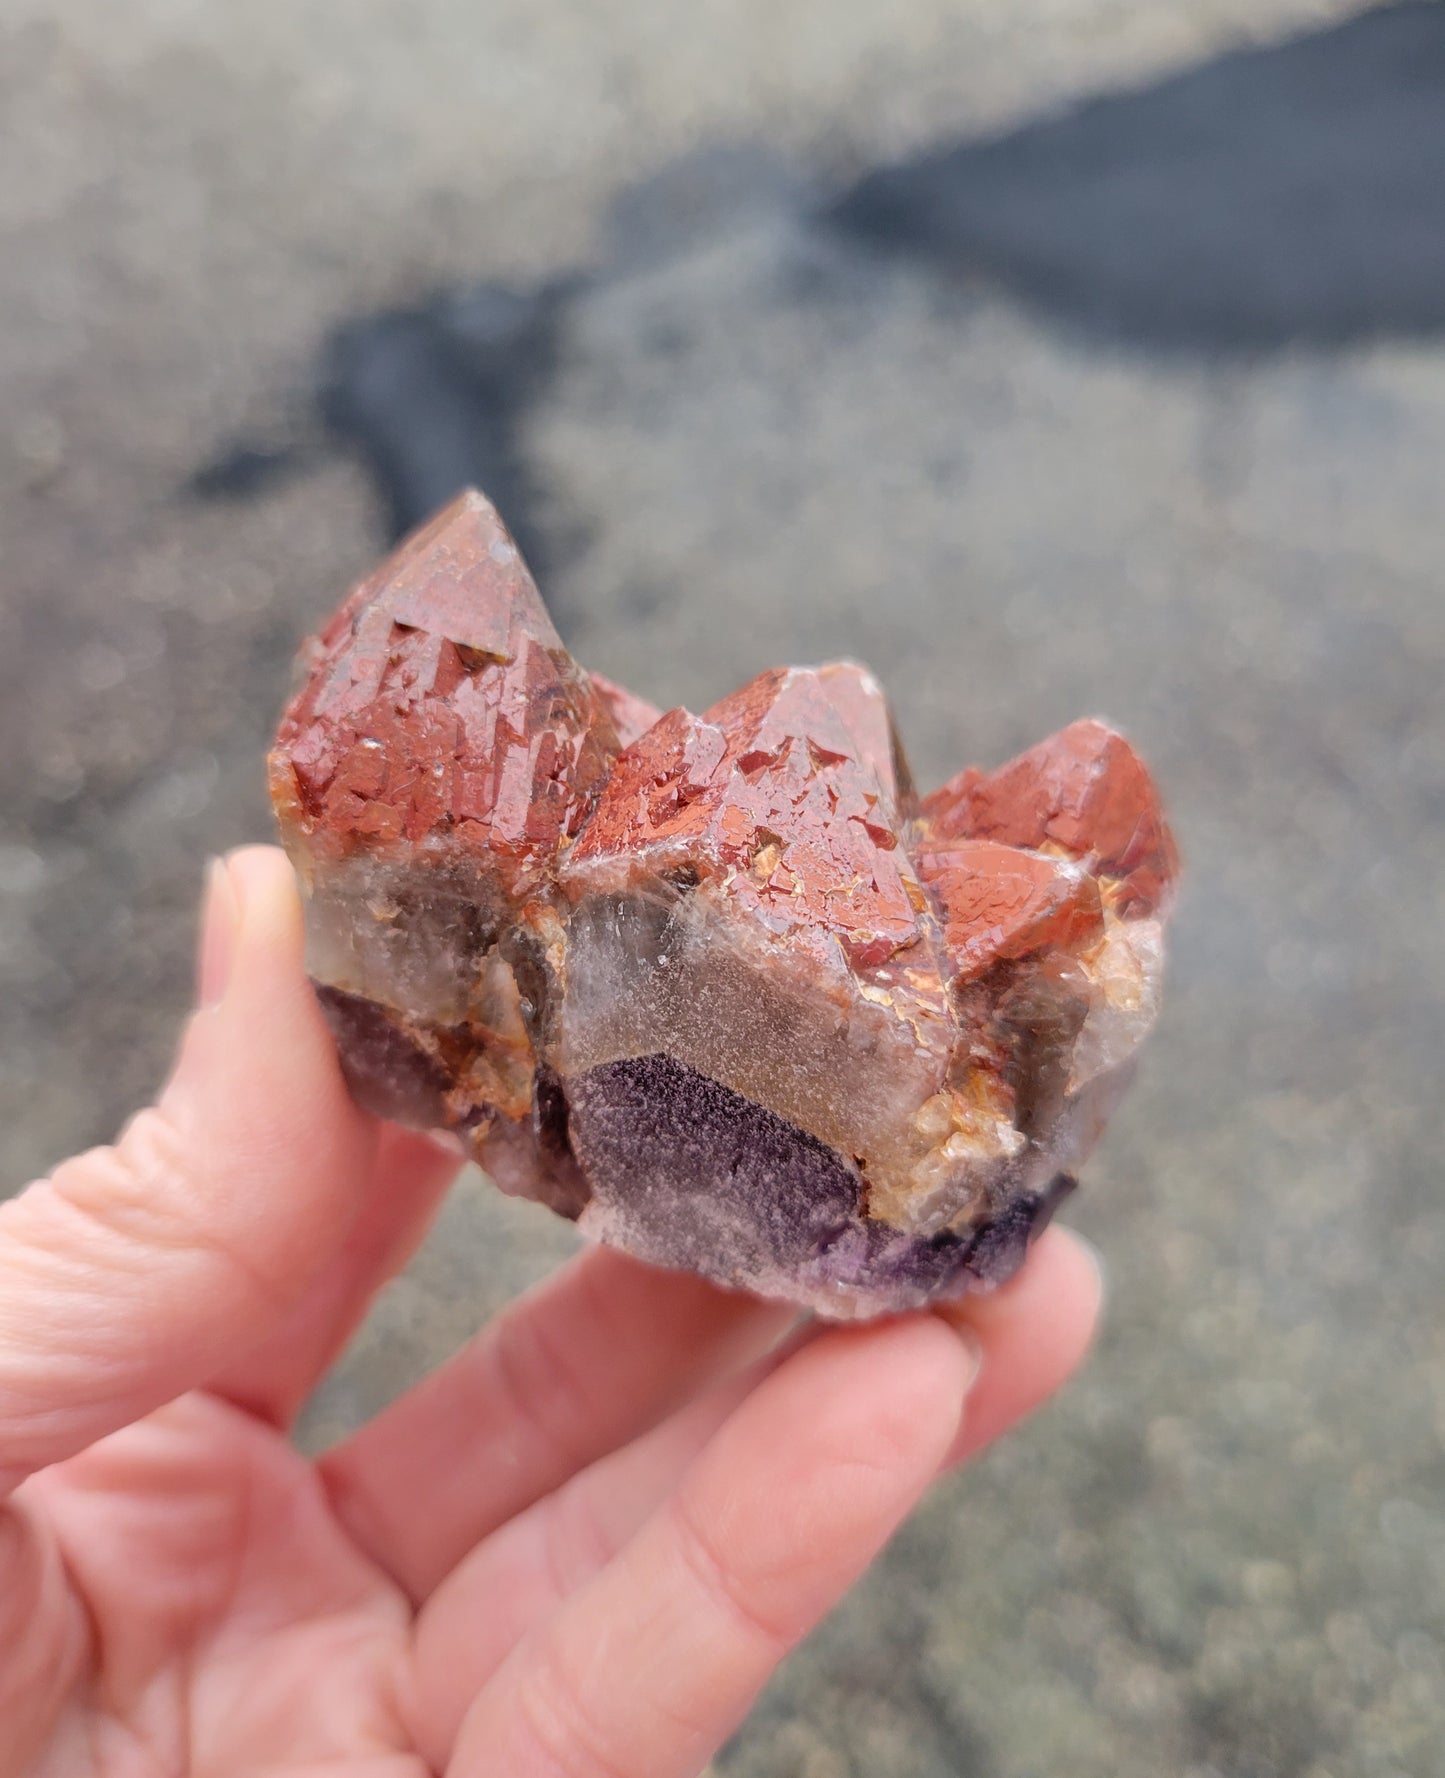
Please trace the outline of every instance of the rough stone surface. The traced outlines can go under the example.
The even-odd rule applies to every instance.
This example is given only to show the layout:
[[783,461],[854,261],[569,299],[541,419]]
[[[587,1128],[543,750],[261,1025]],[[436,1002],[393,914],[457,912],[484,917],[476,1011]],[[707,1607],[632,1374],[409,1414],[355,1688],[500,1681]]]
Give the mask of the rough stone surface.
[[[952,293],[912,268],[793,252],[785,224],[677,248],[673,212],[642,265],[584,295],[520,432],[554,556],[547,595],[570,648],[641,692],[701,709],[772,662],[850,652],[907,693],[904,738],[929,786],[956,770],[958,736],[1000,761],[1090,708],[1119,720],[1158,770],[1190,867],[1171,933],[1170,997],[1138,1081],[1066,1212],[1107,1251],[1111,1294],[1103,1340],[1074,1388],[934,1496],[868,1581],[779,1675],[717,1769],[735,1778],[1429,1778],[1445,1770],[1445,1204],[1438,1058],[1445,783],[1442,737],[1445,357],[1438,335],[1185,360],[1085,341],[970,284]],[[0,1142],[7,1184],[114,1129],[160,1078],[189,992],[189,939],[205,855],[272,828],[258,769],[288,661],[346,581],[373,562],[386,518],[355,471],[325,458],[223,503],[176,494],[240,429],[289,445],[317,340],[336,320],[478,280],[564,274],[590,254],[611,191],[685,147],[744,136],[853,172],[961,136],[1045,125],[1061,105],[1359,9],[1343,0],[826,0],[752,0],[678,24],[675,3],[355,0],[346,18],[281,0],[235,7],[17,0],[4,9],[0,498],[0,1055]],[[576,1244],[571,1226],[470,1173],[307,1417],[308,1442],[331,1440],[433,1365]],[[1314,260],[1318,302],[1342,310],[1362,278],[1388,277],[1395,206],[1373,203],[1374,235],[1340,267]],[[1257,170],[1196,159],[1170,192],[1247,220]],[[1198,139],[1175,114],[1120,145],[1137,171]],[[1023,198],[1081,235],[1075,187],[1049,162]],[[1281,99],[1243,120],[1279,132],[1275,167],[1308,164],[1296,112]],[[1329,104],[1326,164],[1366,181],[1374,160]],[[1310,308],[1280,314],[1280,334],[1317,336]],[[1081,230],[1097,260],[1118,264],[1118,236]],[[1107,185],[1111,167],[1071,155],[1065,170]],[[1245,228],[1225,265],[1261,266]]]
[[272,800],[308,904],[308,962],[357,1098],[383,1115],[457,1134],[504,1188],[566,1210],[591,1238],[839,1319],[893,1311],[1009,1278],[1096,1139],[1158,1009],[1163,920],[1178,872],[1174,846],[1147,773],[1124,739],[1096,720],[1076,724],[988,776],[972,767],[919,802],[879,684],[855,664],[770,669],[696,716],[679,707],[661,715],[616,684],[595,684],[567,655],[512,540],[489,502],[471,490],[422,527],[347,598],[304,655],[305,679],[281,721],[269,764]]

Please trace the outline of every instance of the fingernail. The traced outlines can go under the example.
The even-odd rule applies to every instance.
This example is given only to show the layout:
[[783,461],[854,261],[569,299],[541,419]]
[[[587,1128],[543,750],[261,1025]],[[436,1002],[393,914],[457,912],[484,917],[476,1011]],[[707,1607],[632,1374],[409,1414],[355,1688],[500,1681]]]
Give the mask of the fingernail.
[[454,1131],[442,1129],[437,1129],[424,1132],[427,1141],[450,1159],[459,1160],[469,1160],[473,1158],[472,1152],[459,1136]]
[[1100,1301],[1107,1297],[1109,1284],[1108,1271],[1104,1255],[1091,1239],[1070,1225],[1063,1232],[1075,1245],[1092,1266],[1097,1278]]
[[203,1011],[215,1007],[224,997],[230,977],[236,950],[242,911],[235,880],[224,859],[214,858],[209,863],[197,969],[198,999]]
[[982,1343],[973,1329],[967,1325],[952,1319],[942,1312],[936,1312],[936,1318],[951,1331],[965,1351],[968,1367],[964,1385],[964,1394],[969,1393],[973,1389],[982,1367],[984,1352]]

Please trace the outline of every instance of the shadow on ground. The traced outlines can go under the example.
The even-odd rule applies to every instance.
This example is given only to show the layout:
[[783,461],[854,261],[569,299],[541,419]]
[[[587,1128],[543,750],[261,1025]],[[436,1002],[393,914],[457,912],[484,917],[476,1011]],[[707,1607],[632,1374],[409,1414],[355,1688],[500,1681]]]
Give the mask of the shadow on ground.
[[[366,459],[383,497],[389,535],[400,536],[465,485],[485,486],[513,520],[531,557],[547,567],[549,540],[534,519],[538,493],[519,444],[524,414],[559,368],[558,337],[566,312],[754,212],[797,231],[801,259],[811,233],[905,256],[965,289],[989,282],[1072,327],[1149,349],[1217,356],[1435,333],[1445,322],[1445,6],[1410,0],[1271,47],[1236,52],[1142,90],[1101,97],[991,139],[946,145],[868,175],[839,197],[820,203],[766,157],[740,149],[702,151],[620,202],[603,264],[530,291],[487,286],[347,323],[331,339],[322,382],[322,408],[336,435]],[[284,465],[284,455],[245,444],[197,475],[198,492],[245,495]],[[851,276],[843,245],[796,281],[794,301],[825,301],[827,283]]]

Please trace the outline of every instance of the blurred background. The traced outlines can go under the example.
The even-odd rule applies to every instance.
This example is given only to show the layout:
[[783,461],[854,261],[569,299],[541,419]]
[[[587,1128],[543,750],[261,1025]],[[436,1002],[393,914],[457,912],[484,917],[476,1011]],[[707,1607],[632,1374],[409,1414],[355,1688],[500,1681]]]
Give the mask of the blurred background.
[[[8,1187],[113,1128],[157,1083],[187,999],[196,900],[206,855],[270,832],[261,761],[298,642],[397,529],[473,478],[504,504],[576,654],[655,700],[699,707],[776,661],[861,656],[889,685],[921,781],[1001,759],[1080,714],[1113,717],[1157,767],[1188,859],[1165,1021],[1070,1214],[1105,1251],[1113,1290],[1106,1335],[1073,1392],[929,1503],[864,1587],[788,1667],[716,1769],[729,1778],[1431,1778],[1445,1772],[1445,1206],[1440,1179],[1445,896],[1445,7],[1298,0],[749,0],[679,9],[660,0],[247,0],[0,0],[0,1177]],[[311,1411],[306,1437],[324,1441],[415,1377],[571,1247],[570,1230],[470,1179]]]

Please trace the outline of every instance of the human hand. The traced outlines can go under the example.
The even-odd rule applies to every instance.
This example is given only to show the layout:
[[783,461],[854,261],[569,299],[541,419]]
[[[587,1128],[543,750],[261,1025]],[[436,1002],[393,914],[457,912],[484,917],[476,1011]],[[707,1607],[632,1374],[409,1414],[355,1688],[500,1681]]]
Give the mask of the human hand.
[[300,913],[282,854],[257,847],[235,854],[213,873],[201,953],[201,998],[167,1087],[111,1147],[70,1160],[0,1210],[0,1776],[329,1774],[341,1778],[683,1778],[702,1769],[786,1653],[853,1583],[940,1470],[973,1454],[1045,1398],[1079,1362],[1097,1314],[1098,1273],[1080,1242],[1051,1230],[1017,1281],[997,1295],[861,1328],[788,1333],[787,1312],[597,1249],[516,1303],[440,1369],[317,1463],[290,1443],[288,1425],[378,1291],[414,1250],[458,1163],[425,1138],[381,1125],[351,1104],[301,964]]

